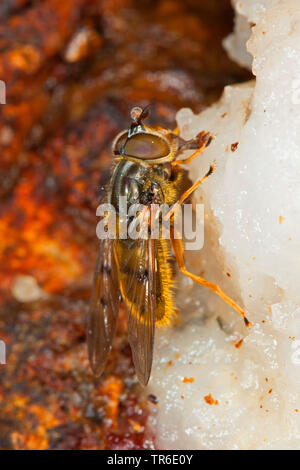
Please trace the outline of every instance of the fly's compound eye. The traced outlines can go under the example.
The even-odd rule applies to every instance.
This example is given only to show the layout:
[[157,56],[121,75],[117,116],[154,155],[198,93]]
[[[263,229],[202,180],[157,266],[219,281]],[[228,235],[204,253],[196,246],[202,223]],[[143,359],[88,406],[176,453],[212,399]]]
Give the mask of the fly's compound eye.
[[169,146],[165,140],[157,136],[150,134],[141,133],[133,136],[129,138],[125,144],[124,149],[124,154],[129,157],[137,158],[143,160],[152,160],[165,157],[171,152]]
[[123,193],[123,194],[127,199],[128,202],[133,203],[139,200],[139,193],[140,195],[139,186],[137,182],[137,181],[131,178],[127,178],[124,184]]
[[126,142],[128,138],[128,136],[127,132],[124,132],[120,134],[119,135],[114,142],[113,147],[113,153],[116,155],[123,155],[124,153],[124,147]]

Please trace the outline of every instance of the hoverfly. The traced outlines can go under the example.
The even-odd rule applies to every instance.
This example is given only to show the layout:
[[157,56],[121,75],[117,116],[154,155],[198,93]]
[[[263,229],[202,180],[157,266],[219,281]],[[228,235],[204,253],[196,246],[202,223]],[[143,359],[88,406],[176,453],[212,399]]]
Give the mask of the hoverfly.
[[[103,373],[115,331],[121,298],[125,304],[127,313],[128,335],[137,376],[141,384],[146,385],[150,377],[153,353],[155,326],[169,325],[175,311],[173,275],[172,248],[179,270],[199,284],[212,290],[239,313],[243,318],[247,328],[250,324],[242,309],[215,284],[189,272],[185,267],[183,241],[175,237],[173,219],[175,213],[170,210],[170,240],[146,238],[135,239],[116,237],[101,240],[88,321],[88,345],[90,365],[95,375],[99,376]],[[149,114],[149,110],[136,107],[131,112],[132,123],[129,129],[122,132],[117,136],[113,144],[114,163],[106,194],[106,201],[114,207],[118,216],[118,195],[126,196],[127,204],[141,203],[147,206],[154,202],[160,204],[166,203],[170,206],[182,205],[197,187],[214,172],[214,166],[210,166],[209,170],[202,179],[191,185],[187,177],[187,172],[181,165],[189,163],[203,152],[213,139],[208,133],[202,132],[194,139],[186,142],[178,136],[176,132],[157,126],[147,126],[144,122]],[[177,155],[188,148],[196,150],[191,156],[183,160],[176,159]]]

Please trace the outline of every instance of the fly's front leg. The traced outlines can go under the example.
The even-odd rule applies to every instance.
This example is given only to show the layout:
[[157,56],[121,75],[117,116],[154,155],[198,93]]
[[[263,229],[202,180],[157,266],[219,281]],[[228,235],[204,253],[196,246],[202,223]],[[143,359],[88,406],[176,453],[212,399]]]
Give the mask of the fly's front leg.
[[206,287],[214,292],[224,301],[236,310],[242,317],[247,328],[251,326],[251,322],[247,319],[243,310],[239,305],[223,292],[219,286],[207,280],[188,271],[185,266],[184,255],[184,250],[183,245],[181,240],[174,237],[174,227],[172,223],[171,234],[171,243],[175,256],[179,269],[182,272],[189,277],[195,282],[200,285]]
[[180,152],[185,150],[192,149],[196,149],[194,153],[186,159],[176,160],[170,163],[172,165],[183,164],[188,164],[204,152],[205,149],[209,146],[213,139],[213,137],[208,133],[203,131],[198,134],[196,138],[189,141],[182,141],[179,147]]

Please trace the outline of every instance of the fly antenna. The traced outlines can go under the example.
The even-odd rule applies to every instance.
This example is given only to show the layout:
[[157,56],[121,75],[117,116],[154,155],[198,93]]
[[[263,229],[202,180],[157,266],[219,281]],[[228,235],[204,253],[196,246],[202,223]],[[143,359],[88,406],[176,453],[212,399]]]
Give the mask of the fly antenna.
[[131,110],[130,114],[132,122],[131,127],[136,127],[134,126],[142,125],[142,123],[150,114],[150,105],[148,105],[143,109],[140,107],[135,107]]

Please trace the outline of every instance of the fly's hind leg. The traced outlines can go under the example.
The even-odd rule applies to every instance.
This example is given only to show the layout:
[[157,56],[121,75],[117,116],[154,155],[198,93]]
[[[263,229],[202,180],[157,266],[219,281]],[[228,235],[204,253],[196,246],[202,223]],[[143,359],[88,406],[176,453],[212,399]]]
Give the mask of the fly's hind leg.
[[203,278],[192,273],[187,270],[185,266],[183,245],[181,239],[175,239],[174,234],[174,227],[171,232],[171,242],[178,266],[181,272],[182,272],[193,280],[193,281],[202,286],[204,286],[213,291],[224,301],[236,310],[242,317],[247,328],[251,326],[251,322],[246,318],[244,311],[240,308],[238,304],[222,291],[218,285],[206,280]]

